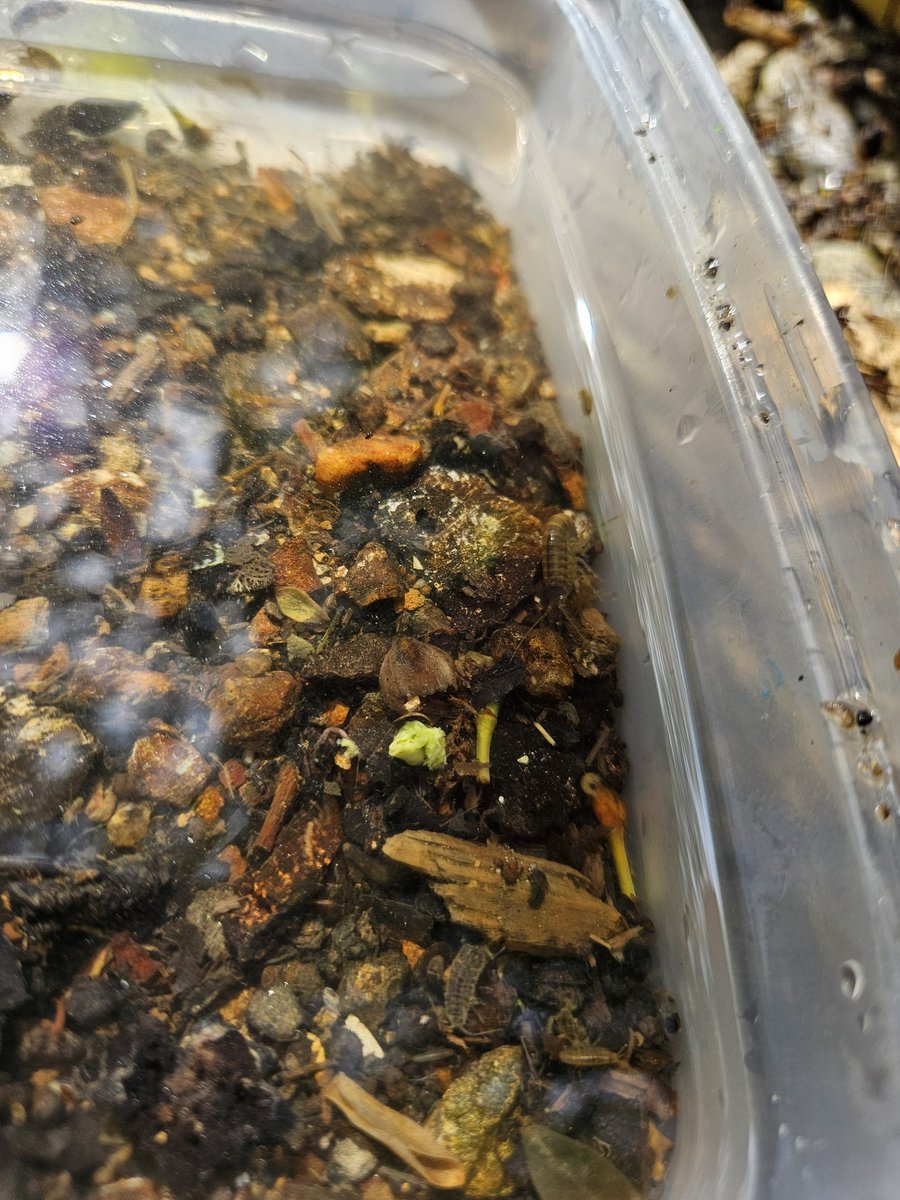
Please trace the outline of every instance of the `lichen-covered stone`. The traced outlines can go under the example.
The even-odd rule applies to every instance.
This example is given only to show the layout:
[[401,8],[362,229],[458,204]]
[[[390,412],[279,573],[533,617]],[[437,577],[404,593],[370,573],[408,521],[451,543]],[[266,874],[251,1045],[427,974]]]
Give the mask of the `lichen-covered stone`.
[[27,696],[10,694],[0,688],[0,832],[59,818],[65,805],[77,794],[100,756],[97,742],[68,714],[52,706],[37,707]]
[[474,1200],[508,1196],[515,1188],[506,1172],[505,1164],[514,1151],[516,1139],[510,1122],[518,1103],[522,1085],[524,1057],[521,1047],[506,1045],[485,1053],[454,1079],[426,1121],[426,1128],[470,1170],[463,1193]]

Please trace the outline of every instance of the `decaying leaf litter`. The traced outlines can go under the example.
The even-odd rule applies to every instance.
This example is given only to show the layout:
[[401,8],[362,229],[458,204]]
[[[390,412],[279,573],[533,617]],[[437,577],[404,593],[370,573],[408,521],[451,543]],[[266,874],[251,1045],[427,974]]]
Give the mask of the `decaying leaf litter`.
[[671,1006],[649,984],[648,930],[635,907],[624,839],[626,752],[616,733],[618,638],[605,619],[591,566],[602,546],[587,515],[576,441],[564,426],[503,232],[462,179],[395,146],[373,151],[326,180],[214,157],[188,117],[136,144],[144,109],[87,99],[38,112],[25,138],[0,138],[0,269],[18,312],[18,367],[2,384],[2,547],[0,792],[0,1106],[5,1169],[16,1197],[119,1200],[434,1196],[448,1190],[471,1197],[639,1196],[663,1179],[674,1115]]

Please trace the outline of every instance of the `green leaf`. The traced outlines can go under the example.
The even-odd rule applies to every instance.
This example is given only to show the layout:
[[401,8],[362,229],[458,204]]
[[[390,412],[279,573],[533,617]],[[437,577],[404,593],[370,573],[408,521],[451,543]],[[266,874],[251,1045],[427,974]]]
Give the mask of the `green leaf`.
[[534,1187],[541,1200],[640,1200],[640,1193],[606,1156],[591,1146],[561,1134],[545,1126],[530,1123],[521,1131],[526,1160]]
[[327,624],[329,619],[327,612],[303,590],[289,585],[276,590],[275,597],[279,609],[284,616],[299,624],[317,626],[321,627]]

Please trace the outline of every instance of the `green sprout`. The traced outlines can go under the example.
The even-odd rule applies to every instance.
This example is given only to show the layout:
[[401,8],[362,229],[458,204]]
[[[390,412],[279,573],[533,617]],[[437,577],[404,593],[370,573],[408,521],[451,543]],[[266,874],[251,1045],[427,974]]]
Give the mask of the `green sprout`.
[[476,720],[476,759],[478,766],[477,778],[480,783],[485,784],[490,783],[490,769],[489,764],[491,743],[498,719],[500,708],[499,701],[490,703],[478,713]]
[[436,770],[446,764],[446,735],[442,729],[427,725],[417,720],[412,720],[405,723],[396,734],[388,748],[388,754],[403,761],[412,766],[425,766],[430,770]]

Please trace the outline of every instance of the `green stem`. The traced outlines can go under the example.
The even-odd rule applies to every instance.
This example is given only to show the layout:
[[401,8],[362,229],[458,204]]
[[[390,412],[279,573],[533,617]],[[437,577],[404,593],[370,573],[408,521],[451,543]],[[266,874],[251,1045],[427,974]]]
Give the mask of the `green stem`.
[[476,719],[476,760],[478,764],[478,781],[483,784],[490,783],[490,748],[500,709],[500,702],[496,701],[489,704],[480,711]]

